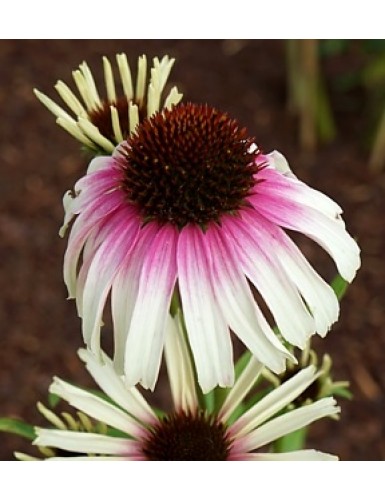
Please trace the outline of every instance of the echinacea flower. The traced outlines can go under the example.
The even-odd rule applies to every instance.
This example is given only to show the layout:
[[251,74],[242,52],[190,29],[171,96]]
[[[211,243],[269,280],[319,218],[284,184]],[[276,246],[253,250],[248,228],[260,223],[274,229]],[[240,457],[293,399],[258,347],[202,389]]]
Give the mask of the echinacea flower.
[[160,61],[156,56],[153,60],[147,91],[147,59],[145,55],[138,57],[136,85],[125,53],[116,56],[120,79],[122,86],[122,92],[118,93],[111,64],[107,57],[103,57],[103,63],[106,92],[106,97],[101,98],[88,64],[84,61],[73,74],[79,97],[61,80],[56,83],[55,88],[62,99],[74,116],[70,114],[46,95],[35,89],[35,95],[57,118],[57,124],[63,128],[85,146],[93,151],[111,153],[118,144],[134,131],[140,120],[158,111],[164,106],[168,108],[180,101],[182,97],[176,87],[172,88],[163,102],[162,94],[175,59],[164,56]]
[[[260,400],[236,419],[232,418],[234,411],[255,384],[263,366],[252,358],[227,396],[219,411],[215,413],[200,409],[195,389],[193,371],[186,344],[175,320],[169,317],[166,340],[166,358],[174,407],[173,411],[159,418],[136,388],[128,388],[121,376],[117,374],[110,359],[103,355],[101,360],[85,349],[78,351],[88,370],[108,399],[72,385],[58,378],[51,385],[50,392],[62,398],[81,413],[104,424],[105,433],[60,429],[37,428],[34,445],[58,449],[57,456],[49,459],[63,460],[194,461],[233,461],[336,460],[336,456],[313,450],[304,450],[282,453],[274,453],[265,450],[266,446],[283,436],[304,427],[321,418],[336,415],[340,410],[333,398],[326,398],[285,413],[286,406],[309,387],[317,377],[316,368],[312,366],[305,369]],[[18,453],[18,459],[32,459]],[[108,428],[119,433],[108,433]],[[55,427],[58,420],[51,419]],[[67,452],[60,458],[60,451]]]
[[274,372],[281,372],[291,354],[279,340],[254,297],[251,286],[255,287],[268,308],[283,338],[292,345],[302,348],[314,332],[324,336],[339,315],[339,303],[332,289],[313,269],[283,228],[302,233],[315,241],[331,255],[342,277],[350,283],[360,265],[359,248],[345,229],[340,207],[328,197],[299,181],[291,172],[285,159],[279,153],[263,154],[243,128],[226,114],[208,106],[188,103],[158,113],[140,123],[132,135],[119,145],[112,156],[95,158],[91,163],[88,172],[64,198],[66,213],[62,233],[75,215],[64,262],[64,276],[70,297],[76,297],[85,342],[95,354],[99,351],[102,314],[110,291],[115,340],[115,363],[118,371],[124,371],[129,386],[140,382],[145,388],[153,388],[157,378],[162,353],[166,320],[173,294],[180,296],[188,338],[194,358],[199,382],[205,393],[215,386],[232,386],[234,375],[230,328],[258,360]]

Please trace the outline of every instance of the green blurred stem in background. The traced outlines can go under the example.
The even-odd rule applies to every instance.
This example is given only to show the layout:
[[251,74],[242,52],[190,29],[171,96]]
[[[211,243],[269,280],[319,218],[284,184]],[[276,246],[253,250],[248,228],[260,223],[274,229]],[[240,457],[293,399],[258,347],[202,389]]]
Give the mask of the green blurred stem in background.
[[305,40],[287,40],[286,43],[288,111],[299,119],[299,141],[301,149],[306,153],[314,153],[318,142],[330,142],[336,136],[336,130],[326,89],[321,74],[320,67],[319,40],[307,39]]

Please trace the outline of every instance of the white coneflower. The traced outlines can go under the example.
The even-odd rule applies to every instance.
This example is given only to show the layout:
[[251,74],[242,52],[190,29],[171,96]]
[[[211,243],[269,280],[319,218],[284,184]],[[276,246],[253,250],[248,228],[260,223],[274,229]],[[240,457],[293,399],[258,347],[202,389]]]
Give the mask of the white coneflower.
[[190,345],[195,361],[199,383],[205,393],[216,385],[231,386],[234,380],[230,328],[258,359],[276,373],[285,369],[285,359],[291,356],[275,334],[254,298],[250,285],[255,287],[268,307],[284,339],[302,349],[311,335],[317,333],[324,336],[339,316],[339,303],[331,287],[319,276],[284,230],[295,230],[314,240],[331,255],[345,280],[352,281],[360,264],[359,248],[347,231],[341,216],[342,210],[334,201],[300,181],[291,172],[284,157],[276,152],[268,155],[262,153],[244,128],[226,114],[208,106],[186,103],[164,110],[141,122],[134,133],[118,147],[113,155],[94,159],[87,174],[75,186],[75,193],[65,197],[66,215],[63,230],[75,215],[64,263],[64,275],[70,298],[75,296],[82,320],[85,343],[97,354],[102,315],[110,290],[114,325],[116,366],[126,374],[128,384],[142,383],[145,388],[154,388],[162,353],[165,322],[174,290],[180,295]]
[[149,78],[147,76],[147,59],[145,55],[138,57],[136,85],[125,53],[116,56],[120,79],[122,86],[121,93],[117,88],[111,64],[107,57],[103,57],[103,62],[106,91],[106,98],[100,95],[89,67],[85,61],[73,72],[73,76],[79,97],[61,80],[56,83],[55,88],[69,110],[69,113],[47,96],[36,89],[34,91],[39,100],[57,117],[57,123],[69,133],[87,147],[94,151],[109,153],[133,131],[141,120],[152,115],[163,107],[169,108],[180,101],[182,97],[175,86],[171,89],[166,98],[162,99],[163,92],[174,61],[165,55],[161,60],[154,58]]
[[[232,415],[254,385],[262,369],[262,365],[253,358],[244,370],[217,413],[211,413],[199,407],[194,381],[193,371],[179,323],[169,317],[165,348],[167,365],[174,407],[173,411],[161,417],[157,416],[136,388],[127,388],[122,377],[116,373],[111,360],[104,356],[102,361],[90,352],[82,349],[79,354],[93,378],[109,399],[105,399],[56,378],[50,388],[50,392],[59,396],[81,412],[113,429],[120,431],[120,436],[75,430],[38,428],[34,444],[43,447],[55,448],[59,451],[67,451],[64,457],[55,457],[49,459],[78,460],[211,461],[255,460],[336,460],[335,456],[313,450],[302,450],[284,453],[273,453],[262,449],[276,440],[323,417],[336,415],[339,411],[334,398],[326,398],[294,410],[282,413],[290,403],[305,391],[317,379],[316,368],[311,366],[303,370],[267,395],[236,419],[232,419]],[[20,459],[29,459],[20,455]]]

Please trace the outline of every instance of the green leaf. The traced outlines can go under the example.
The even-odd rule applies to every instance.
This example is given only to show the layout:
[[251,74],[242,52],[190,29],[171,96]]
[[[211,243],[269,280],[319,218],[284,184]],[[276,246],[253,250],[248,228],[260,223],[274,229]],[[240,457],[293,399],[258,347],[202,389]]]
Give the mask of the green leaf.
[[339,301],[340,300],[341,300],[345,294],[348,287],[349,283],[343,279],[340,275],[337,275],[330,284],[336,295]]
[[34,426],[17,419],[9,418],[0,418],[0,431],[17,435],[21,436],[28,439],[33,440],[36,436]]

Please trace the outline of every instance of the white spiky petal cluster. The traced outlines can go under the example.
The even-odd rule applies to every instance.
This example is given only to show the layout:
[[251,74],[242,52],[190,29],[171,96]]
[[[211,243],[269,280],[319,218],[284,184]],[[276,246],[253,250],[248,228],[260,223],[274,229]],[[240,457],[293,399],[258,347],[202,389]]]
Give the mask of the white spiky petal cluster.
[[[35,96],[57,117],[56,123],[87,147],[93,150],[111,153],[117,145],[125,139],[122,131],[127,130],[132,134],[139,122],[139,110],[145,105],[147,118],[164,107],[169,108],[181,100],[182,95],[174,85],[166,97],[162,102],[162,94],[171,70],[175,60],[165,55],[161,60],[155,56],[150,72],[150,76],[147,80],[147,59],[145,55],[138,57],[136,85],[125,53],[115,55],[123,92],[122,96],[118,94],[113,71],[111,63],[107,57],[103,57],[103,63],[106,92],[106,99],[101,98],[91,71],[86,62],[81,63],[79,68],[72,73],[79,97],[61,80],[56,83],[55,88],[61,98],[74,116],[72,116],[50,98],[38,90],[34,89]],[[100,130],[92,122],[92,113],[103,108],[107,104],[109,105],[112,128],[114,135],[114,141],[104,136]],[[127,123],[122,124],[117,107],[117,101],[124,96],[127,100],[128,106]],[[146,94],[146,84],[148,79],[148,85]]]

